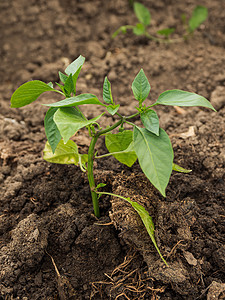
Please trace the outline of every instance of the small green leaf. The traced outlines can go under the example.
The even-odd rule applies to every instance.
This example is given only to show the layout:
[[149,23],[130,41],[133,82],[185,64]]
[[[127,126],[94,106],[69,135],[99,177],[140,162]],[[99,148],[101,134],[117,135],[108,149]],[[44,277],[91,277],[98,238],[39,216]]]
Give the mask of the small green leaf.
[[151,183],[159,190],[161,194],[165,197],[165,190],[169,181],[170,176],[172,171],[173,157],[173,151],[172,146],[170,140],[168,136],[164,130],[160,128],[159,132],[159,136],[157,136],[146,129],[135,126],[134,129],[133,140],[134,138],[134,148],[140,165],[142,170]]
[[215,111],[216,111],[209,101],[205,98],[204,97],[197,94],[175,89],[176,90],[170,90],[166,91],[161,94],[160,95],[155,104],[167,105],[178,106],[200,106],[209,108]]
[[173,170],[178,172],[185,173],[189,173],[193,170],[189,170],[182,167],[174,163],[173,164]]
[[52,89],[53,87],[53,83],[51,82],[50,81],[47,85],[51,87]]
[[64,74],[59,71],[59,77],[62,83],[65,84],[66,80],[67,80],[68,76]]
[[81,70],[82,67],[85,61],[85,59],[84,57],[80,55],[76,60],[75,60],[66,68],[65,73],[68,75],[72,74],[74,86],[74,94],[76,94],[76,85],[77,79]]
[[68,75],[72,74],[72,75],[76,74],[83,65],[85,61],[85,58],[84,57],[80,55],[77,59],[72,62],[65,70],[65,73]]
[[134,201],[131,201],[130,198],[126,198],[126,199],[132,206],[137,212],[139,215],[150,237],[158,253],[165,264],[167,265],[167,264],[160,251],[157,245],[154,234],[155,229],[154,224],[152,218],[143,206],[138,203]]
[[106,103],[113,104],[113,99],[111,89],[111,85],[107,77],[106,76],[104,81],[103,88],[103,99]]
[[138,2],[134,2],[134,11],[137,17],[140,22],[147,26],[148,25],[149,25],[151,20],[151,16],[149,10],[142,4]]
[[118,110],[120,106],[119,104],[117,105],[110,105],[106,107],[107,111],[112,115],[116,115],[115,114]]
[[168,36],[172,34],[175,30],[175,28],[167,28],[157,31],[157,33],[166,37],[167,39],[168,37]]
[[134,164],[137,158],[137,157],[133,148],[133,140],[132,131],[128,130],[124,130],[123,132],[118,132],[120,133],[114,134],[110,133],[105,136],[105,143],[108,150],[117,160],[126,165],[130,167]]
[[135,78],[132,84],[132,89],[135,99],[139,101],[140,104],[147,98],[151,88],[147,78],[144,72],[142,68]]
[[137,23],[135,27],[133,27],[133,33],[138,36],[141,35],[143,35],[145,33],[146,29],[145,25],[141,23]]
[[70,138],[72,136],[80,129],[91,124],[95,123],[104,113],[90,120],[85,119],[82,114],[75,109],[77,108],[68,107],[64,107],[66,108],[61,108],[57,110],[57,111],[54,115],[53,119],[57,126],[64,141],[64,143],[68,143],[67,142]]
[[101,103],[95,95],[91,94],[80,94],[80,95],[62,100],[54,103],[47,104],[43,104],[44,106],[55,107],[69,107],[81,105],[86,104],[94,104],[99,105],[106,106],[105,104]]
[[72,74],[70,74],[66,80],[64,86],[64,91],[67,98],[68,96],[68,99],[71,95],[71,93],[74,93],[74,87]]
[[65,164],[73,164],[78,165],[79,161],[78,146],[77,148],[77,144],[70,140],[69,140],[65,145],[61,139],[56,149],[54,155],[51,148],[51,147],[48,142],[47,142],[43,151],[43,156],[44,160],[45,160],[52,163]]
[[11,98],[11,107],[15,108],[22,107],[31,103],[37,99],[41,94],[48,91],[51,91],[58,92],[50,86],[43,82],[38,80],[33,80],[35,81],[30,81],[20,86],[13,94]]
[[98,189],[106,186],[107,185],[103,183],[99,183],[96,187],[95,190],[97,190]]
[[126,34],[127,30],[127,27],[126,26],[122,26],[120,27],[112,34],[112,38],[114,38],[119,34],[122,32],[124,34]]
[[47,112],[45,116],[44,123],[45,130],[48,141],[51,147],[53,154],[58,144],[61,139],[61,135],[53,119],[53,117],[58,108],[50,108]]
[[190,19],[189,20],[189,31],[192,32],[196,29],[207,19],[208,15],[208,9],[206,7],[202,6],[196,6],[194,10]]
[[147,130],[157,135],[158,137],[159,133],[159,120],[158,116],[156,112],[150,109],[151,110],[147,110],[141,113],[140,115],[142,123]]

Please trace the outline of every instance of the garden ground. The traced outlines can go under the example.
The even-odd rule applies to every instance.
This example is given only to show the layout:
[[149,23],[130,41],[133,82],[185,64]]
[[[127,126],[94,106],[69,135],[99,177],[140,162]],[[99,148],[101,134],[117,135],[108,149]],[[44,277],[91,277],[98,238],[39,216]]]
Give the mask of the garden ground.
[[[127,1],[30,0],[28,5],[26,0],[9,0],[0,3],[1,75],[0,98],[0,185],[1,212],[0,217],[0,299],[174,299],[225,299],[225,212],[224,203],[225,197],[224,172],[225,154],[224,146],[225,126],[224,116],[225,110],[225,7],[224,0],[200,1],[210,10],[208,19],[190,40],[174,44],[160,44],[129,33],[112,40],[111,35],[120,25],[135,24],[136,18]],[[170,89],[181,89],[200,94],[210,100],[218,112],[200,108],[186,108],[181,110],[173,107],[157,107],[162,129],[166,130],[171,138],[175,155],[175,163],[192,170],[190,174],[173,174],[169,183],[166,200],[154,189],[142,173],[137,163],[131,168],[122,165],[113,158],[105,158],[95,163],[95,181],[107,183],[106,190],[135,200],[144,205],[152,217],[156,228],[156,241],[170,268],[163,264],[137,216],[128,205],[116,199],[102,197],[100,201],[101,219],[96,219],[93,214],[91,199],[86,175],[77,167],[50,164],[42,160],[42,151],[46,140],[42,120],[47,109],[39,104],[62,99],[46,93],[32,105],[19,109],[10,109],[10,98],[13,91],[21,84],[29,80],[58,81],[58,70],[63,71],[68,64],[81,54],[87,58],[77,83],[78,93],[94,93],[102,100],[102,84],[106,74],[111,82],[114,99],[121,105],[121,114],[127,115],[135,112],[131,84],[138,71],[143,67],[151,85],[149,102],[155,100],[161,92]],[[189,17],[197,1],[158,0],[141,2],[150,9],[152,16],[151,33],[166,27],[176,27],[177,34],[182,32],[181,14],[186,13]],[[80,135],[73,137],[82,153],[86,153],[90,142],[86,131],[82,130]],[[84,110],[89,119],[100,113],[87,105]],[[110,115],[104,115],[100,122],[104,127],[113,123]],[[107,153],[102,139],[97,146],[98,154]]]

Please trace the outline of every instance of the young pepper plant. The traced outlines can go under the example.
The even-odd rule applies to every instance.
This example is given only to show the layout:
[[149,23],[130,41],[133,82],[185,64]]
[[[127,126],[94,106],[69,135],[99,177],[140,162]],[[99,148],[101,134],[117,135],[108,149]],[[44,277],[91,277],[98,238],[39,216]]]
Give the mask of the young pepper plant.
[[162,37],[154,36],[156,35],[149,34],[148,29],[151,23],[151,14],[147,7],[142,4],[138,2],[134,2],[133,5],[134,12],[139,22],[135,25],[124,25],[120,27],[113,33],[112,38],[115,38],[118,34],[123,33],[123,34],[127,33],[127,30],[132,30],[134,34],[138,36],[142,35],[152,40],[159,42],[177,42],[182,41],[192,35],[195,30],[207,19],[208,13],[208,8],[199,5],[195,7],[189,20],[188,21],[186,15],[182,14],[182,20],[186,31],[181,38],[171,39],[170,37],[175,30],[175,28],[166,28],[159,30],[155,33]]
[[[110,81],[105,77],[103,88],[103,103],[93,94],[87,93],[76,95],[76,87],[77,79],[85,60],[81,55],[66,68],[65,73],[58,72],[62,84],[57,84],[60,90],[54,89],[52,82],[47,84],[38,80],[31,81],[23,84],[14,92],[11,98],[11,107],[16,108],[25,106],[33,102],[44,92],[54,92],[59,93],[64,96],[64,99],[54,103],[42,104],[49,108],[45,116],[44,123],[47,140],[43,153],[43,158],[47,161],[53,163],[79,165],[82,171],[87,172],[95,217],[100,217],[99,204],[99,197],[104,194],[109,194],[113,196],[119,197],[130,203],[140,216],[160,256],[164,260],[156,244],[154,237],[154,225],[152,220],[147,211],[140,204],[122,196],[104,192],[99,192],[99,188],[106,185],[102,183],[96,186],[93,173],[93,163],[94,159],[98,159],[112,155],[120,162],[130,167],[138,160],[141,168],[145,175],[164,197],[166,196],[166,188],[173,170],[186,173],[190,171],[183,168],[177,165],[173,162],[174,157],[171,143],[167,134],[163,129],[159,127],[159,119],[156,112],[151,108],[161,105],[184,106],[201,106],[215,110],[208,100],[201,96],[196,94],[180,90],[169,90],[160,94],[156,102],[148,106],[142,104],[147,98],[151,88],[149,82],[142,68],[135,78],[132,84],[132,89],[134,97],[137,102],[136,113],[129,116],[123,116],[118,112],[120,105],[115,103],[112,94]],[[105,107],[106,111],[112,116],[117,115],[118,119],[113,125],[105,128],[101,128],[97,121],[102,117],[103,113],[91,119],[87,119],[82,112],[81,107],[85,104],[90,104]],[[78,146],[70,138],[76,134],[80,129],[87,127],[91,141],[87,155],[78,153]],[[95,147],[96,143],[101,136],[105,137],[105,144],[109,152],[103,155],[98,156],[95,151]],[[138,116],[141,118],[142,128],[136,125],[131,121]],[[124,130],[124,123],[130,124],[131,130]],[[116,128],[118,132],[114,133]]]

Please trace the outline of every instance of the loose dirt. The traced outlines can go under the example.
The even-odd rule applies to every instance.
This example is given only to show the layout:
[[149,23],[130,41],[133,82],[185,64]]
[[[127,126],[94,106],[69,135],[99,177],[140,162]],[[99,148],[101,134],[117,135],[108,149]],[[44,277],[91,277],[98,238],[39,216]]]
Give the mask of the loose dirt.
[[[225,108],[225,33],[225,6],[223,0],[205,1],[200,2],[209,9],[209,18],[188,41],[174,44],[159,44],[141,37],[137,37],[130,33],[111,39],[112,34],[120,25],[135,24],[136,18],[128,1],[30,0],[10,0],[0,2],[0,53],[1,57],[0,72],[1,83],[0,90],[0,200],[0,299],[98,299],[191,299],[225,299],[225,197],[224,172],[225,156],[224,148],[225,124],[224,118]],[[39,104],[59,100],[60,96],[44,95],[32,105],[18,109],[10,109],[10,98],[13,91],[21,84],[29,80],[58,81],[58,70],[63,71],[68,64],[81,54],[87,58],[77,84],[78,93],[90,92],[102,99],[102,86],[105,75],[111,81],[114,98],[121,106],[121,115],[135,113],[131,83],[142,66],[151,84],[149,102],[155,100],[162,91],[176,88],[198,93],[210,100],[218,112],[214,112],[203,108],[186,108],[180,111],[172,107],[159,107],[157,111],[160,117],[161,126],[171,137],[175,155],[175,163],[192,170],[190,174],[173,174],[167,189],[166,200],[155,190],[142,173],[137,163],[130,168],[123,166],[112,157],[99,160],[95,163],[95,181],[107,183],[106,190],[130,197],[144,206],[153,218],[156,230],[156,242],[169,265],[168,269],[161,261],[139,218],[127,203],[106,196],[100,199],[101,219],[96,219],[93,214],[91,198],[86,177],[77,166],[53,165],[42,160],[42,152],[46,139],[43,126],[43,119],[47,109]],[[186,13],[189,17],[197,1],[179,2],[172,0],[142,1],[150,9],[152,16],[151,33],[166,27],[175,27],[178,33],[182,31],[181,13]],[[80,135],[73,137],[82,153],[86,153],[90,141],[86,132],[82,130]],[[101,110],[86,105],[83,109],[88,118],[96,117]],[[104,115],[99,122],[104,126],[112,124],[110,115]],[[100,140],[97,146],[99,155],[106,153],[104,141]]]

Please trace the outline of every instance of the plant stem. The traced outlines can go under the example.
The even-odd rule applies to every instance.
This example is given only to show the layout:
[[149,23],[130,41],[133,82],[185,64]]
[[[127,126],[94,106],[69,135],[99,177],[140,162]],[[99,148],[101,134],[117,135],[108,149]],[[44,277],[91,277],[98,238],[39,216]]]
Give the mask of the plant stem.
[[95,216],[98,218],[100,217],[100,213],[99,209],[98,198],[96,192],[94,192],[95,184],[93,172],[93,166],[94,152],[94,148],[97,141],[98,137],[94,136],[91,141],[88,152],[88,163],[87,172],[90,189],[92,198],[93,207]]
[[98,199],[97,193],[94,191],[95,187],[95,182],[93,173],[93,169],[94,151],[95,145],[99,136],[111,131],[117,127],[122,123],[124,119],[122,117],[118,122],[111,126],[103,130],[98,131],[92,138],[89,148],[88,153],[88,161],[87,172],[90,189],[92,198],[93,207],[95,216],[99,219],[100,215]]

